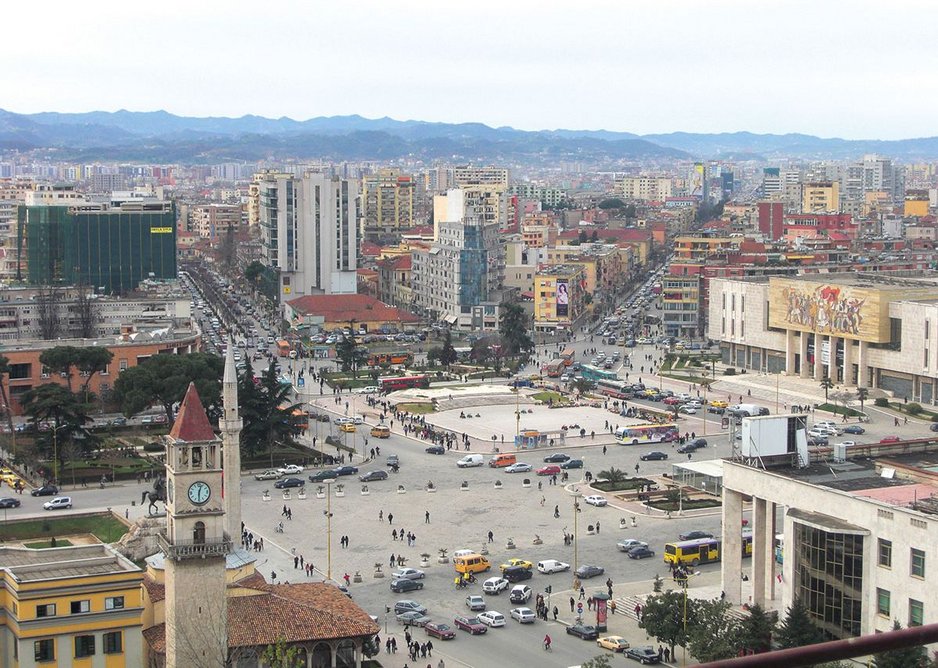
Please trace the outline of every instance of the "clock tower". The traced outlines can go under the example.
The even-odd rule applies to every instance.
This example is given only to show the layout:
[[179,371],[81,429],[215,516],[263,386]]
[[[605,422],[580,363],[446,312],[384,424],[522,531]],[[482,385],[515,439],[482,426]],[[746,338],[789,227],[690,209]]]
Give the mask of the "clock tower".
[[165,557],[166,668],[190,666],[223,667],[227,662],[226,556],[231,549],[231,539],[225,531],[225,506],[223,498],[223,462],[222,441],[214,433],[194,385],[190,383],[166,443],[167,502],[167,532],[159,537],[160,547]]

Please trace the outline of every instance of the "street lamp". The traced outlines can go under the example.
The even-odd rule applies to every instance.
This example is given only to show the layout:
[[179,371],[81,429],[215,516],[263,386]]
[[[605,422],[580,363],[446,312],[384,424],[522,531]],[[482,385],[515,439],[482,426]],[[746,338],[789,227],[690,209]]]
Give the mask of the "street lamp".
[[574,533],[573,537],[574,557],[573,562],[574,582],[577,582],[578,578],[576,574],[578,567],[578,515],[580,511],[580,506],[579,501],[581,494],[578,488],[574,488],[572,492],[574,515]]
[[331,522],[332,518],[331,507],[331,485],[336,482],[336,478],[330,478],[323,481],[323,482],[327,487],[327,509],[324,514],[326,515],[327,521],[327,579],[331,580]]
[[687,650],[686,646],[687,616],[687,592],[690,578],[701,575],[701,571],[695,571],[695,572],[687,574],[680,581],[683,591],[683,619],[684,645],[682,645],[683,653],[682,666],[686,666],[686,654]]

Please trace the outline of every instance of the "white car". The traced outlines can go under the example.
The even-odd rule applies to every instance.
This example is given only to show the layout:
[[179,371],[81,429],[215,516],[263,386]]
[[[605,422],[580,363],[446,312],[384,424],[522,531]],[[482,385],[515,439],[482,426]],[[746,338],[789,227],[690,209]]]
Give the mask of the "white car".
[[270,469],[254,475],[255,480],[261,481],[262,480],[272,480],[279,479],[283,474],[278,470]]
[[503,627],[506,623],[506,619],[501,613],[494,611],[486,611],[479,614],[478,617],[479,621],[490,627]]
[[857,445],[857,441],[848,440],[840,443],[837,445],[846,446],[848,447]]
[[532,623],[536,620],[536,614],[530,608],[524,607],[521,607],[510,610],[510,616],[521,624]]
[[297,465],[287,465],[276,470],[282,475],[293,475],[302,473],[304,469],[302,466]]
[[364,421],[362,417],[360,416],[354,416],[351,418],[351,422],[356,425],[362,425]]
[[523,473],[532,471],[532,465],[523,462],[519,462],[509,466],[505,468],[505,473]]
[[839,436],[842,432],[835,427],[828,425],[815,425],[813,429],[814,431],[818,431],[827,436]]
[[56,497],[43,504],[43,508],[47,510],[64,509],[62,508],[68,509],[72,508],[72,502],[71,497]]
[[627,538],[621,540],[617,542],[617,546],[620,551],[628,553],[632,548],[639,547],[646,547],[649,545],[647,543],[636,539],[631,539]]
[[497,577],[492,577],[484,580],[482,587],[484,593],[496,595],[507,589],[510,583],[505,578]]
[[698,408],[688,404],[680,406],[679,411],[681,413],[689,415],[694,415],[698,412]]
[[379,392],[379,388],[376,386],[367,386],[359,389],[355,391],[362,394],[373,394]]
[[606,498],[600,495],[592,495],[584,497],[584,500],[587,504],[599,507],[606,506],[607,502]]
[[566,563],[557,560],[549,559],[537,563],[537,570],[542,573],[547,574],[568,571],[570,570],[570,565]]
[[425,573],[420,570],[412,568],[402,568],[391,574],[392,579],[405,579],[416,580],[425,578]]

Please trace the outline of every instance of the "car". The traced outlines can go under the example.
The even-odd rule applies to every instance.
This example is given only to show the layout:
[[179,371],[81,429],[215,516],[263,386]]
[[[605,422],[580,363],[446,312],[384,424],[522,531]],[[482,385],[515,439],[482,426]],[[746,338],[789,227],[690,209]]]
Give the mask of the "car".
[[372,394],[380,392],[380,388],[376,386],[368,386],[357,389],[357,392],[363,394]]
[[425,578],[425,572],[414,568],[399,568],[398,570],[390,575],[394,579],[406,579],[417,580]]
[[456,616],[454,619],[454,625],[460,629],[468,632],[472,635],[476,635],[485,634],[489,628],[476,617]]
[[836,445],[844,446],[849,447],[857,445],[857,442],[852,440],[845,440],[847,441],[843,441]]
[[560,465],[562,469],[566,470],[575,469],[583,469],[584,464],[582,459],[570,459]]
[[337,477],[333,470],[322,470],[308,476],[308,480],[311,482],[323,482],[329,480],[333,480]]
[[479,621],[490,627],[503,627],[506,623],[505,617],[501,613],[494,611],[486,611],[477,616]]
[[[856,435],[860,435],[865,433],[865,429],[858,425],[848,425],[843,428],[843,432],[849,434]],[[938,423],[932,425],[931,430],[934,431],[938,431]]]
[[[821,446],[825,446],[829,445],[829,439],[825,436],[808,436],[807,441],[807,445]],[[737,434],[737,439],[741,439],[741,433]]]
[[689,453],[693,452],[705,446],[701,445],[697,442],[703,439],[697,439],[692,441],[687,442],[677,448],[677,452],[682,454]]
[[412,600],[400,600],[395,603],[394,609],[395,615],[406,612],[418,612],[421,614],[426,614],[428,608]]
[[542,573],[549,574],[566,571],[570,570],[570,564],[556,560],[550,559],[542,561],[537,563],[537,570]]
[[549,465],[541,468],[536,471],[537,476],[546,476],[559,475],[561,471],[560,467],[556,465]]
[[355,415],[357,416],[352,416],[351,420],[354,425],[360,425],[364,424],[364,420],[362,416],[359,416]]
[[342,476],[346,476],[353,475],[358,473],[358,468],[354,466],[346,465],[344,466],[340,466],[332,470],[333,476],[335,477]]
[[299,478],[289,477],[276,481],[274,487],[278,489],[285,489],[297,487],[303,487],[306,482]]
[[652,451],[644,454],[640,456],[640,461],[645,461],[668,460],[668,454],[660,451]]
[[532,471],[532,465],[523,462],[520,462],[510,465],[504,469],[506,473],[524,473]]
[[647,547],[648,545],[646,542],[635,539],[627,538],[621,540],[617,542],[617,546],[620,551],[624,552],[628,552],[632,549],[636,547]]
[[566,632],[567,634],[576,636],[584,640],[594,640],[598,639],[599,634],[597,629],[593,626],[580,623],[576,623],[566,628]]
[[259,481],[264,480],[275,480],[280,478],[283,474],[278,471],[280,470],[269,469],[262,472],[255,474],[254,478]]
[[346,424],[354,424],[352,418],[340,416],[334,418],[333,421],[334,424],[340,426]]
[[446,452],[444,447],[439,445],[429,446],[429,447],[425,448],[425,452],[428,454],[438,455],[442,455]]
[[720,400],[709,400],[709,405],[713,407],[725,409],[729,406],[728,402]]
[[623,652],[630,647],[630,643],[622,637],[613,635],[597,638],[597,645],[602,648],[610,650],[614,652]]
[[520,566],[512,566],[503,570],[502,576],[510,583],[516,583],[522,581],[527,580],[532,578],[532,570]]
[[577,567],[576,574],[579,579],[587,579],[604,574],[604,569],[605,568],[593,565],[585,565]]
[[415,580],[404,578],[390,581],[390,591],[397,593],[419,590],[423,588],[424,584]]
[[374,481],[387,480],[389,476],[387,470],[372,470],[358,477],[361,482],[370,482]]
[[492,577],[484,580],[482,587],[483,592],[487,594],[497,595],[502,591],[506,590],[510,584],[508,580],[502,577]]
[[631,647],[625,650],[624,656],[628,658],[639,662],[643,664],[651,665],[660,663],[657,650],[650,646],[643,646],[641,647]]
[[509,595],[509,600],[514,603],[525,603],[530,599],[533,593],[532,589],[526,585],[515,585],[512,589]]
[[677,396],[671,396],[673,397],[668,397],[662,402],[668,405],[679,405],[683,403],[683,400]]
[[431,622],[431,619],[424,614],[417,611],[412,611],[408,612],[403,612],[396,615],[396,618],[398,622],[406,626],[413,626],[422,627]]
[[[930,425],[930,431],[934,432],[938,432],[938,423],[934,423]],[[857,429],[861,429],[861,431],[857,432],[852,431],[848,433],[863,433],[862,428],[856,427]],[[844,431],[847,432],[847,428],[845,428]]]
[[533,567],[533,563],[527,560],[519,558],[511,558],[505,563],[501,564],[499,568],[503,572],[512,567],[518,567],[523,568],[530,571]]
[[679,534],[679,540],[684,541],[693,540],[705,538],[713,538],[713,534],[709,532],[701,530],[693,530]]
[[386,465],[390,467],[399,466],[400,464],[399,456],[396,454],[389,454],[386,459]]
[[688,405],[690,404],[686,404],[681,406],[677,411],[683,414],[692,415],[697,414],[698,408],[694,406]]
[[472,611],[485,610],[486,606],[485,600],[482,596],[476,595],[468,595],[465,600],[465,605]]
[[303,467],[295,464],[291,464],[277,469],[278,472],[282,475],[295,475],[300,474],[304,471]]
[[113,426],[127,426],[127,419],[124,417],[117,417],[109,420],[108,425]]
[[561,463],[565,462],[570,459],[570,456],[563,453],[553,453],[543,458],[544,463]]
[[520,607],[509,610],[511,618],[515,619],[520,623],[525,624],[530,623],[534,623],[536,619],[536,615],[534,611],[526,607]]
[[649,547],[642,545],[644,546],[638,546],[633,548],[628,551],[628,557],[631,559],[642,559],[650,557],[654,557],[655,553]]
[[44,485],[31,491],[31,496],[37,497],[40,496],[54,496],[58,494],[58,487],[54,485]]
[[0,499],[0,509],[3,509],[20,507],[21,503],[19,499],[14,498],[10,497],[4,497]]
[[901,440],[898,436],[894,435],[890,435],[880,439],[879,443],[884,444],[893,443],[897,443]]
[[448,625],[444,623],[429,622],[424,627],[425,631],[428,636],[436,637],[442,640],[447,640],[455,638],[455,631]]
[[721,415],[725,413],[727,409],[725,407],[710,405],[707,408],[707,412],[710,413],[717,414]]
[[62,497],[55,497],[49,501],[48,501],[43,504],[43,508],[47,510],[64,509],[62,508],[68,509],[72,508],[72,502],[71,497],[64,496]]
[[357,427],[351,423],[346,423],[339,426],[340,432],[350,433],[354,433],[357,431]]
[[607,502],[606,498],[600,495],[591,495],[584,497],[585,503],[595,506],[600,507],[606,506]]

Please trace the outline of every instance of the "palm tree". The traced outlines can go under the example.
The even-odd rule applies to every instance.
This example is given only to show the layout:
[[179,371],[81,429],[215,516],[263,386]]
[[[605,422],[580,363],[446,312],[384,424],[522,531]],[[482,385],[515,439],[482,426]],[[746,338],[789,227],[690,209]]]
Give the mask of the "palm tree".
[[858,388],[856,393],[858,399],[860,403],[860,408],[861,412],[864,412],[864,405],[865,401],[869,398],[869,389],[862,387]]
[[829,390],[833,388],[834,384],[828,375],[824,375],[820,382],[820,386],[824,389],[825,393],[825,403],[829,402],[828,401],[828,396]]
[[598,478],[607,481],[611,483],[621,483],[627,479],[627,474],[622,470],[611,466],[608,470],[599,471]]
[[11,434],[14,434],[14,426],[12,416],[12,407],[8,399],[7,390],[4,381],[4,377],[10,373],[10,359],[3,355],[0,355],[0,398],[2,398],[3,404],[6,411],[7,423]]

